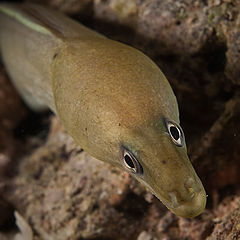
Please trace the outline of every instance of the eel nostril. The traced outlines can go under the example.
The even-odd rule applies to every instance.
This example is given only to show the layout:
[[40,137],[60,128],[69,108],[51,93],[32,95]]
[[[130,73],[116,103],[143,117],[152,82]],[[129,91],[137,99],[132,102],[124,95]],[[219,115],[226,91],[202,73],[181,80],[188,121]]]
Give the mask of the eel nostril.
[[179,205],[176,195],[174,192],[170,192],[169,194],[170,200],[171,198],[172,206],[175,208],[177,208]]
[[190,177],[185,181],[184,185],[187,190],[188,190],[191,195],[191,197],[194,197],[195,193],[197,193],[201,191],[201,189],[195,180],[191,177]]
[[189,191],[190,197],[190,198],[194,198],[195,194],[195,192],[193,188],[191,187],[190,186],[187,190]]

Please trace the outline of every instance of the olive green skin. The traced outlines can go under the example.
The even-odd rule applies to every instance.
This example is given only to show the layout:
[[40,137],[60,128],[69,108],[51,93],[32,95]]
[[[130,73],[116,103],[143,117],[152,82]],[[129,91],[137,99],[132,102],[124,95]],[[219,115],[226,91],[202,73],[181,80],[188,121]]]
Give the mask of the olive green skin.
[[[185,142],[183,147],[176,146],[171,139],[166,126],[166,118],[179,124],[179,116],[177,102],[173,92],[167,80],[159,68],[145,55],[136,49],[101,36],[86,29],[86,35],[82,31],[80,37],[60,37],[56,34],[50,37],[57,43],[53,51],[49,51],[49,68],[44,73],[49,75],[49,81],[53,102],[44,98],[43,102],[55,112],[71,136],[83,149],[96,158],[114,165],[130,172],[133,176],[147,187],[155,195],[173,212],[177,215],[185,217],[193,217],[199,214],[204,210],[206,202],[206,193],[188,158]],[[124,147],[131,151],[142,166],[144,174],[135,174],[127,169],[122,161],[121,149]],[[32,92],[40,90],[33,87]],[[15,72],[10,67],[8,72]],[[4,56],[7,60],[7,51]]]
[[[186,147],[177,147],[172,141],[167,130],[165,121],[166,117],[179,124],[178,111],[176,99],[168,82],[160,70],[150,59],[140,52],[130,47],[108,39],[94,39],[82,43],[77,40],[66,42],[64,47],[59,52],[53,64],[53,90],[57,113],[74,140],[93,156],[103,161],[109,162],[121,168],[125,168],[118,154],[122,145],[134,153],[143,168],[143,175],[133,175],[144,184],[177,215],[191,217],[200,213],[205,206],[205,193],[203,187],[192,166],[187,156]],[[201,192],[196,199],[191,199],[189,190],[184,185],[190,176],[194,180],[195,188]],[[171,205],[169,193],[174,192],[182,208],[174,209]],[[68,62],[75,63],[70,65],[64,64]],[[69,82],[69,75],[73,77]]]

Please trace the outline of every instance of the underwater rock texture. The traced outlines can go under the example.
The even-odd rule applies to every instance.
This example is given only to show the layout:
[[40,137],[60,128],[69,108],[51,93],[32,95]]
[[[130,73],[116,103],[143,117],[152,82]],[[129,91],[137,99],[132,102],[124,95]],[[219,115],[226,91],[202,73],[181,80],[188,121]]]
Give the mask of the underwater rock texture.
[[[34,239],[69,239],[73,240],[86,239],[122,240],[135,239],[139,240],[178,239],[196,240],[201,239],[213,240],[240,239],[240,193],[239,189],[240,177],[239,145],[240,141],[240,63],[240,26],[240,1],[218,0],[201,1],[173,0],[120,0],[64,1],[45,0],[43,4],[53,6],[79,19],[84,15],[84,23],[114,39],[122,41],[141,49],[159,65],[169,80],[178,99],[181,116],[181,123],[185,131],[190,157],[208,193],[208,205],[203,214],[193,219],[185,219],[174,216],[154,197],[126,173],[92,158],[73,142],[55,117],[50,115],[35,116],[24,108],[16,93],[11,90],[2,66],[0,74],[0,178],[0,207],[6,212],[0,216],[0,240],[17,230],[14,224],[13,211],[17,210],[29,224],[34,233]],[[23,123],[19,123],[27,113],[28,117]],[[30,128],[29,122],[33,123],[34,129]]]

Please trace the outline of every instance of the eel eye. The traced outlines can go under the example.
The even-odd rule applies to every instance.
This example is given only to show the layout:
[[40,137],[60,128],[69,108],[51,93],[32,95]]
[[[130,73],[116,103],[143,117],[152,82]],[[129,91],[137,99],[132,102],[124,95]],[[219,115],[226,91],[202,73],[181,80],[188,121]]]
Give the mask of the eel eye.
[[184,135],[182,130],[180,126],[179,127],[176,123],[172,122],[174,121],[166,120],[166,123],[168,131],[170,135],[171,139],[174,143],[175,144],[180,147],[182,147],[184,144]]
[[122,155],[123,163],[126,169],[133,173],[138,174],[143,174],[143,169],[141,165],[134,155],[133,154],[133,153],[128,150],[124,148],[123,147]]

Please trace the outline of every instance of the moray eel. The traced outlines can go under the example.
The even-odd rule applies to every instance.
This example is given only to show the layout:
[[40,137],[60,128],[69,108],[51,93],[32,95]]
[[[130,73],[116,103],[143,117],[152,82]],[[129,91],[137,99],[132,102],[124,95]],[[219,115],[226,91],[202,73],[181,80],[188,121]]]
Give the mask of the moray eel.
[[141,52],[127,45],[111,40],[100,34],[87,28],[56,11],[37,5],[30,4],[16,5],[2,4],[0,8],[0,47],[1,57],[13,83],[27,104],[33,109],[39,111],[49,108],[56,114],[76,143],[95,158],[112,164],[128,172],[144,185],[174,213],[179,216],[186,217],[193,217],[198,215],[204,210],[206,202],[206,193],[200,180],[193,168],[188,156],[183,131],[179,124],[179,113],[176,98],[166,78],[156,64]]

